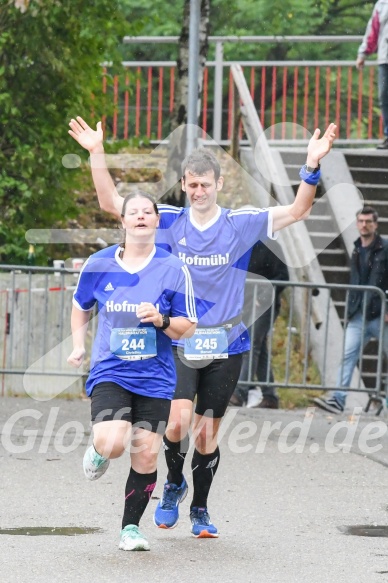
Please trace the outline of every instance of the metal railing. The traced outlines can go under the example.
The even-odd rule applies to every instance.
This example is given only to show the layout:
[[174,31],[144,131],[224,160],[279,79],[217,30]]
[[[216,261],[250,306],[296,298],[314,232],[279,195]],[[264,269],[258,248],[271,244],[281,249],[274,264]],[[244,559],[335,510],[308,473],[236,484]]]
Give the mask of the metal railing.
[[[0,372],[1,394],[26,394],[41,399],[62,393],[79,394],[82,390],[82,378],[87,372],[87,359],[84,370],[72,369],[65,360],[72,350],[70,319],[72,296],[77,280],[78,272],[74,270],[0,265]],[[336,376],[344,349],[342,337],[335,343],[328,341],[330,328],[329,309],[335,295],[344,290],[358,289],[363,294],[377,293],[385,306],[385,294],[378,288],[367,286],[355,286],[286,282],[287,290],[283,293],[287,298],[285,316],[275,321],[275,307],[271,306],[271,323],[268,335],[268,363],[266,384],[290,389],[299,388],[311,390],[336,388]],[[367,372],[364,359],[360,351],[358,371],[349,390],[368,393],[371,397],[381,393],[383,375],[383,345],[382,340],[384,316],[384,310],[381,317],[380,335],[374,370]],[[252,304],[245,309],[244,317],[247,325],[257,320],[263,284],[249,278],[246,286],[254,286]],[[88,354],[95,334],[97,317],[93,317],[89,326],[88,341]],[[252,366],[252,354],[251,350],[248,376],[245,384],[257,384]],[[320,340],[318,344],[312,341],[311,331],[313,327],[319,330]],[[269,371],[275,364],[277,373],[273,384],[269,378]],[[317,311],[316,297],[321,294],[320,306],[326,305],[326,310]],[[272,281],[268,284],[284,288],[285,282]],[[361,380],[369,375],[368,387]]]
[[[362,143],[379,140],[383,134],[382,121],[378,107],[376,61],[368,61],[364,72],[355,70],[355,61],[324,60],[318,61],[309,60],[267,61],[259,60],[233,61],[224,59],[223,48],[226,43],[283,43],[288,42],[341,43],[348,42],[359,43],[362,37],[354,36],[291,37],[210,37],[210,42],[215,43],[215,59],[207,62],[204,74],[203,95],[199,123],[203,129],[204,139],[208,133],[219,143],[227,143],[231,140],[233,111],[233,83],[229,68],[234,64],[241,64],[264,130],[269,128],[269,140],[305,140],[308,132],[318,126],[326,126],[331,120],[338,124],[339,131],[338,143]],[[107,136],[114,139],[127,139],[131,137],[146,137],[157,142],[167,138],[170,132],[170,118],[174,105],[176,70],[176,61],[124,61],[122,74],[112,74],[108,65],[104,66],[102,91],[111,97],[115,109],[111,118],[103,118]],[[124,43],[176,43],[178,37],[125,37]]]
[[[287,287],[287,308],[282,325],[275,321],[275,303],[270,307],[271,321],[268,336],[268,361],[266,378],[260,381],[266,385],[284,388],[301,388],[311,390],[331,390],[338,389],[337,379],[344,353],[345,334],[334,343],[330,340],[330,306],[334,304],[339,294],[346,292],[346,305],[343,323],[345,327],[348,322],[348,297],[351,290],[358,290],[363,296],[363,300],[373,293],[379,297],[383,307],[380,316],[380,331],[375,358],[368,362],[364,355],[364,348],[361,342],[357,368],[348,391],[367,393],[372,396],[380,394],[387,378],[386,367],[383,350],[383,342],[386,296],[381,289],[371,286],[358,286],[338,284],[322,284],[276,281],[270,281],[274,289]],[[245,311],[245,321],[260,324],[260,286],[264,285],[252,279],[247,279],[246,286],[256,288],[247,295],[254,298],[252,303]],[[248,377],[239,384],[246,385],[260,384],[255,377],[255,372],[252,367],[253,361],[253,352],[252,347],[249,356]],[[363,301],[361,334],[363,338],[366,322],[366,309],[367,301]],[[321,337],[319,342],[311,342],[311,332],[314,327]],[[275,361],[278,374],[274,381],[270,381],[270,373]],[[320,295],[320,306],[326,306],[324,310],[317,308],[316,297]]]

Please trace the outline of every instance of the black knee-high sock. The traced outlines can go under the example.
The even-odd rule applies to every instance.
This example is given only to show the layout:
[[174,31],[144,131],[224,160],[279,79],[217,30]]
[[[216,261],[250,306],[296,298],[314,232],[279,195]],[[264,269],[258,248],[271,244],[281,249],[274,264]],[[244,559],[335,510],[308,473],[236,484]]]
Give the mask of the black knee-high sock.
[[183,467],[186,455],[189,448],[189,436],[187,435],[181,442],[171,442],[165,435],[163,439],[163,444],[167,466],[169,471],[168,472],[167,480],[179,486],[182,484],[183,476]]
[[139,522],[146,508],[156,485],[157,471],[155,471],[149,474],[140,474],[131,468],[125,490],[125,504],[122,524],[122,528],[130,524],[139,525]]
[[211,485],[219,464],[220,456],[220,451],[218,446],[213,453],[204,455],[201,454],[195,449],[191,464],[193,475],[193,482],[194,490],[192,503],[190,508],[197,507],[207,507],[207,500]]

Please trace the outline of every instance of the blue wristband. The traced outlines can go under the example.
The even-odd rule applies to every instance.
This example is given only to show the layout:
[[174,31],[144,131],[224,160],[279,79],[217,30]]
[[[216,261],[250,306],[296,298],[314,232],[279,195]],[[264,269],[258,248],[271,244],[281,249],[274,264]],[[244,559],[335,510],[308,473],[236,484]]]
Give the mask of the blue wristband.
[[305,182],[310,185],[317,185],[320,179],[321,173],[320,169],[319,169],[315,172],[308,172],[306,169],[305,164],[301,169],[299,173],[300,178]]

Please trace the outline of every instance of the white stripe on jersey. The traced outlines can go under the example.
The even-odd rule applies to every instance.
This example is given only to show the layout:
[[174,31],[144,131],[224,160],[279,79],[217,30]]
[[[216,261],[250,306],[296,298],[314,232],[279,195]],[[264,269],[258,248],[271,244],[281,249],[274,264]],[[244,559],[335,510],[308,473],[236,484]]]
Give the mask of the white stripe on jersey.
[[271,208],[268,211],[268,228],[267,232],[268,238],[275,240],[277,239],[279,235],[279,231],[274,232],[273,229],[273,214]]
[[238,216],[250,214],[253,215],[258,215],[263,212],[268,212],[268,222],[267,237],[270,239],[278,239],[278,232],[274,233],[273,230],[273,218],[272,209],[275,207],[270,207],[266,208],[258,209],[260,208],[248,209],[241,209],[231,210],[228,214],[228,216]]
[[266,208],[255,208],[253,209],[241,209],[231,210],[228,214],[228,216],[243,215],[250,214],[255,215],[259,214],[263,212],[266,212],[270,209]]
[[[79,284],[80,280],[80,277],[86,267],[89,262],[90,258],[90,255],[85,262],[83,264],[81,268],[80,272],[75,289],[73,294],[73,298],[74,297],[78,289]],[[79,309],[81,309],[80,307]]]
[[160,213],[167,212],[172,213],[179,214],[182,212],[182,208],[180,207],[176,207],[171,205],[161,204],[157,205],[157,206]]
[[87,309],[83,309],[75,299],[73,297],[72,303],[77,309],[83,312],[89,312],[93,311],[94,307]]
[[186,296],[186,310],[191,321],[198,321],[196,310],[195,302],[194,293],[191,276],[189,271],[186,265],[183,265],[181,268],[185,276],[186,286],[187,291]]

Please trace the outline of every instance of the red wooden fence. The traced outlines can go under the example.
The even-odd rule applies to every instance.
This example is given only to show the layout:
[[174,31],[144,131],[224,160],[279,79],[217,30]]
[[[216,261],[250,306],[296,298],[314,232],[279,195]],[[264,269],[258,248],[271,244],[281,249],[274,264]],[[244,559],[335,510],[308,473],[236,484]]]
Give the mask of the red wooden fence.
[[[360,72],[349,65],[319,65],[287,64],[283,63],[278,64],[243,66],[250,91],[264,128],[269,128],[269,139],[297,138],[297,125],[302,126],[303,138],[317,127],[324,127],[332,120],[339,126],[339,139],[352,141],[359,140],[380,139],[383,134],[382,122],[378,106],[375,67],[371,66]],[[174,104],[175,66],[141,64],[125,68],[120,75],[111,76],[105,67],[103,74],[102,91],[112,98],[113,114],[103,119],[108,137],[116,139],[140,138],[144,137],[159,141],[167,137],[170,132],[170,117]],[[214,66],[205,68],[200,124],[204,133],[212,134],[214,115],[221,115],[222,140],[229,140],[232,132],[232,104],[233,86],[228,66],[224,67],[222,111],[214,111],[213,97],[214,91]],[[284,122],[291,122],[293,135],[287,137]],[[282,124],[280,136],[278,124]]]

